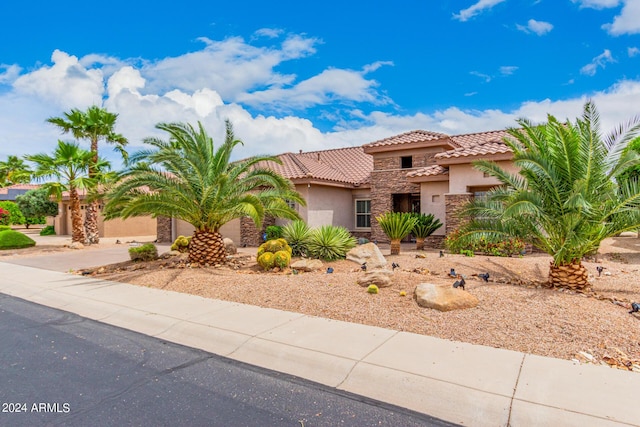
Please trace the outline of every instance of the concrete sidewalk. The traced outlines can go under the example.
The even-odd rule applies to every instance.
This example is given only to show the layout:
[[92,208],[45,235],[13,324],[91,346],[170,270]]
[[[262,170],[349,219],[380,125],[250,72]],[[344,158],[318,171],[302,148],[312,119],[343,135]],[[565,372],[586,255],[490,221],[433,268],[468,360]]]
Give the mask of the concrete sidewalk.
[[473,426],[640,426],[640,406],[637,402],[638,375],[601,366],[577,365],[569,361],[536,356],[517,352],[438,339],[431,337],[246,305],[101,280],[1,262],[0,292],[170,341],[204,350],[258,366],[294,375],[333,387],[421,412],[451,422]]

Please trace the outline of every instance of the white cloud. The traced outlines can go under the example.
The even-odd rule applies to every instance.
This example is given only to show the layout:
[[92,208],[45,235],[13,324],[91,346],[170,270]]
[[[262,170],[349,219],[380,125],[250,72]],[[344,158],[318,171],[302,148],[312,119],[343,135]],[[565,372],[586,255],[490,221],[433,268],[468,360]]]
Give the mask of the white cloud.
[[516,66],[501,66],[500,69],[500,73],[503,75],[511,75],[520,68]]
[[467,8],[462,10],[457,14],[454,14],[454,19],[464,22],[470,19],[486,10],[490,9],[498,4],[499,4],[507,0],[479,0],[478,2]]
[[583,74],[587,75],[592,76],[596,74],[598,68],[604,69],[607,63],[612,63],[616,62],[611,53],[609,49],[605,49],[602,54],[599,55],[592,59],[590,63],[582,67],[580,71]]
[[528,33],[534,33],[540,36],[545,34],[551,31],[555,27],[551,23],[543,21],[537,21],[533,19],[530,19],[525,26],[518,24],[516,25],[517,29],[523,32]]
[[470,71],[469,74],[473,75],[482,79],[487,83],[491,81],[492,79],[493,78],[489,75],[476,71]]
[[55,50],[51,58],[53,66],[44,66],[32,72],[22,75],[16,79],[13,85],[17,92],[36,96],[53,104],[64,110],[72,108],[83,108],[94,104],[101,105],[104,92],[103,72],[99,69],[88,69],[81,65],[77,58],[59,50]]
[[4,64],[0,64],[0,84],[12,84],[19,76],[22,70],[19,66],[15,64],[9,65]]
[[619,15],[615,16],[613,23],[603,25],[603,28],[609,32],[609,34],[616,36],[626,34],[636,34],[640,33],[640,0],[623,0],[624,5]]
[[573,3],[578,3],[580,8],[585,8],[600,9],[616,7],[620,2],[620,0],[572,0]]
[[636,47],[628,47],[627,52],[629,57],[634,57],[640,54],[640,49],[639,49]]
[[262,28],[254,32],[254,35],[258,37],[276,38],[280,36],[283,32],[283,30],[279,29],[266,28]]

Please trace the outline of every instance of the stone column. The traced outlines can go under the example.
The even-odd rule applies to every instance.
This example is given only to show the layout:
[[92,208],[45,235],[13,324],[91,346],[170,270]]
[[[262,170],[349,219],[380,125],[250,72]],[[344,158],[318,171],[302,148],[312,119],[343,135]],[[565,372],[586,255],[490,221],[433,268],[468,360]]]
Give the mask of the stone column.
[[242,217],[240,220],[240,233],[241,239],[240,246],[245,247],[256,247],[263,243],[262,235],[268,226],[275,225],[275,218],[271,217],[266,217],[264,218],[261,230],[258,230],[252,220],[248,217]]
[[157,216],[157,243],[172,243],[172,220],[170,217],[162,216]]
[[447,235],[461,226],[466,220],[465,218],[459,218],[458,213],[465,204],[473,198],[472,193],[464,193],[462,194],[445,194],[445,213],[446,233]]

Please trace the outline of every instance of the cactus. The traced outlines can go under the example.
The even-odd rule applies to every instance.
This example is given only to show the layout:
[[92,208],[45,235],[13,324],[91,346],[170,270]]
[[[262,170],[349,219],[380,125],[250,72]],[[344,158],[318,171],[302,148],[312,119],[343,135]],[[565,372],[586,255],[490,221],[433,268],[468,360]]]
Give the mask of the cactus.
[[377,286],[373,284],[369,286],[368,285],[367,291],[368,293],[373,294],[378,294],[379,290],[378,286]]
[[171,250],[176,250],[180,252],[188,252],[188,248],[191,238],[191,236],[187,237],[181,235],[176,238],[174,242],[171,246]]
[[271,252],[264,252],[257,260],[258,264],[265,270],[269,270],[273,268],[274,266],[274,262],[275,254]]
[[290,253],[286,250],[282,250],[275,253],[273,261],[275,266],[281,269],[288,267],[291,259],[291,257]]

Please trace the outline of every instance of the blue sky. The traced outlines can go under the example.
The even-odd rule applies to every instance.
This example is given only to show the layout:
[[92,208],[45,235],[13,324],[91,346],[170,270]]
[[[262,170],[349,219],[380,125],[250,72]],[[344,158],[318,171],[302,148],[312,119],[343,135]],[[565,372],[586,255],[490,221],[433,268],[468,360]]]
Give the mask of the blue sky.
[[[640,114],[640,0],[502,0],[323,2],[278,1],[210,2],[188,0],[178,3],[165,1],[89,3],[70,0],[62,6],[50,1],[4,3],[0,17],[0,157],[52,151],[57,139],[67,139],[44,120],[69,110],[97,104],[119,114],[117,130],[127,136],[134,151],[144,137],[159,135],[153,125],[163,121],[202,121],[215,139],[222,139],[224,118],[230,118],[245,146],[236,151],[236,156],[359,145],[416,128],[454,134],[500,129],[513,125],[519,116],[542,122],[548,112],[563,118],[577,117],[586,98],[597,102],[605,130]],[[107,148],[102,152],[115,160]]]

